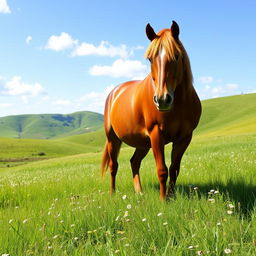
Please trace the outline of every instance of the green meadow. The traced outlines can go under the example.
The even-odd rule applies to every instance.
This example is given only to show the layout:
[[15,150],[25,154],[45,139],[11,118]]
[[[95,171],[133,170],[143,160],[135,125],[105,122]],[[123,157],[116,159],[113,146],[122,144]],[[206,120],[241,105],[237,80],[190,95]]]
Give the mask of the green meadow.
[[[134,194],[132,176],[129,161],[134,149],[126,146],[122,147],[119,159],[119,171],[117,177],[117,192],[113,197],[109,196],[109,172],[102,180],[100,173],[101,152],[105,139],[103,128],[89,133],[46,140],[30,139],[0,138],[0,254],[19,255],[180,255],[256,255],[256,154],[255,150],[256,140],[256,94],[248,94],[203,101],[203,115],[191,143],[182,160],[181,171],[177,182],[175,198],[165,203],[159,201],[159,187],[152,152],[145,158],[141,167],[143,194]],[[167,164],[170,164],[171,144],[166,149]]]

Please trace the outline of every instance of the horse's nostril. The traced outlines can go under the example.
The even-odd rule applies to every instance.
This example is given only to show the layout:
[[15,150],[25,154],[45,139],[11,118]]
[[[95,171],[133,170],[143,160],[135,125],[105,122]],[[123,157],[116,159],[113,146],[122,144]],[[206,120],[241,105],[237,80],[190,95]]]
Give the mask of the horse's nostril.
[[155,104],[158,104],[157,97],[155,94],[153,98]]
[[166,104],[171,104],[172,102],[172,98],[170,94],[166,94],[166,100],[165,98]]

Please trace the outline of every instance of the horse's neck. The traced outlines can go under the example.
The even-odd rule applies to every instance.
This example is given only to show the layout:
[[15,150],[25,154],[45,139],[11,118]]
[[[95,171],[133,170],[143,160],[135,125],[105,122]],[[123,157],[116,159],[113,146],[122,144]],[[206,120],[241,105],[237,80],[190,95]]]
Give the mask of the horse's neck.
[[186,102],[191,96],[191,92],[192,94],[193,87],[191,83],[191,82],[183,80],[180,84],[178,84],[175,90],[174,97],[175,100],[173,104],[178,103],[178,104]]

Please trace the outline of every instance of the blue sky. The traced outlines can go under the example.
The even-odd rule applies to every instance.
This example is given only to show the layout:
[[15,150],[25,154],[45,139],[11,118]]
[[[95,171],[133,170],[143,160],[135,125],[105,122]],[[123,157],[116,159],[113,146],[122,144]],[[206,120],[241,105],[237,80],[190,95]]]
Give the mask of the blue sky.
[[0,0],[0,29],[1,33],[0,48],[0,116],[31,113],[71,113],[76,111],[89,110],[103,113],[105,96],[113,87],[127,80],[138,79],[145,77],[149,71],[149,63],[143,56],[149,42],[145,34],[145,27],[148,22],[154,27],[155,31],[170,27],[172,20],[176,20],[180,27],[180,38],[184,45],[190,58],[194,79],[194,85],[201,99],[244,93],[256,92],[256,18],[255,14],[256,6],[256,1],[202,0],[188,1],[184,0],[140,1],[106,1],[66,0],[42,1]]

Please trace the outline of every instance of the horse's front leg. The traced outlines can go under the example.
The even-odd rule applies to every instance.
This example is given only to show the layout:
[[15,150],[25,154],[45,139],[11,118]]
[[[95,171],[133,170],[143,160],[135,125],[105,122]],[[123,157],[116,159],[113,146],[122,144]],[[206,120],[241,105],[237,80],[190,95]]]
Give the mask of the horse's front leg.
[[166,196],[166,183],[168,176],[168,170],[165,163],[164,148],[164,140],[158,126],[156,125],[150,134],[151,145],[155,160],[156,164],[157,171],[158,177],[160,184],[160,200],[164,200]]
[[181,140],[173,142],[171,157],[171,165],[169,169],[169,174],[170,178],[169,189],[168,187],[167,197],[169,197],[173,196],[175,191],[174,190],[177,178],[179,174],[180,169],[180,165],[182,157],[185,151],[190,143],[192,136],[192,134],[186,137]]

